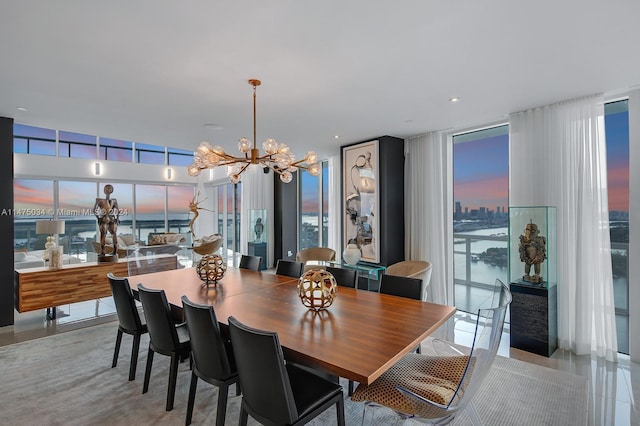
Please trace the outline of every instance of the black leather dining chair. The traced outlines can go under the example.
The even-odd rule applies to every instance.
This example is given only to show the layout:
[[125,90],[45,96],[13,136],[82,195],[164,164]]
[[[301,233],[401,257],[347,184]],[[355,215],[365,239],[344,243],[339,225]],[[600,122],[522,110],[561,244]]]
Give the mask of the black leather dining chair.
[[276,267],[276,274],[281,275],[299,278],[303,274],[304,264],[303,262],[285,260],[283,259],[278,259]]
[[357,270],[344,268],[326,266],[325,270],[333,275],[338,285],[351,288],[357,288],[358,275]]
[[259,271],[261,266],[262,258],[259,256],[245,255],[243,254],[240,261],[239,268],[247,269],[255,271]]
[[236,395],[239,395],[238,376],[230,340],[222,337],[219,325],[213,307],[209,305],[203,305],[192,302],[185,296],[181,296],[187,327],[189,332],[193,365],[187,406],[186,425],[191,424],[197,386],[198,378],[219,388],[216,418],[216,426],[223,426],[225,422],[229,386],[236,383]]
[[337,425],[345,426],[343,393],[340,385],[285,361],[277,333],[255,329],[245,325],[233,317],[229,317],[228,322],[243,396],[241,406],[239,426],[246,426],[249,414],[260,423],[270,425],[301,425],[305,424],[335,404],[337,413]]
[[118,328],[112,364],[112,368],[116,368],[123,334],[125,333],[133,336],[133,341],[129,372],[129,381],[135,380],[140,342],[142,335],[148,332],[144,316],[140,316],[132,291],[127,278],[121,278],[117,277],[111,273],[107,273],[107,277],[110,285],[118,319]]
[[422,279],[384,274],[381,277],[380,287],[379,292],[381,293],[404,297],[418,300],[422,300],[421,296],[422,290]]
[[155,290],[146,288],[142,284],[138,284],[139,297],[145,313],[150,339],[143,388],[143,394],[148,391],[154,353],[160,354],[171,357],[167,394],[166,411],[170,411],[173,409],[179,362],[189,357],[190,353],[190,341],[186,323],[174,324],[170,306],[168,303],[164,290]]

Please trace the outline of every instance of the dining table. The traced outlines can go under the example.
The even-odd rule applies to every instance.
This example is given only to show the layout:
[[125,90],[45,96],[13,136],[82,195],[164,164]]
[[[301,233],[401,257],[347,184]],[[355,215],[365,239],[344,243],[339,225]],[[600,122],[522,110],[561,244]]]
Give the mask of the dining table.
[[139,283],[148,288],[164,290],[169,303],[177,312],[183,308],[181,298],[184,294],[193,302],[212,306],[223,329],[227,328],[230,315],[250,327],[277,332],[286,359],[337,376],[365,384],[370,384],[405,355],[416,347],[456,312],[454,307],[345,287],[338,287],[335,299],[328,308],[317,311],[305,307],[300,300],[297,288],[298,278],[236,268],[228,268],[218,283],[204,284],[193,267],[129,276],[128,280],[135,293]]

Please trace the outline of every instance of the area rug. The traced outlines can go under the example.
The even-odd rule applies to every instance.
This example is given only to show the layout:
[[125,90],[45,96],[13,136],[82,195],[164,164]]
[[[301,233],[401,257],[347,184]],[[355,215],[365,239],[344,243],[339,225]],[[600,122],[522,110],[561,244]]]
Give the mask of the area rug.
[[[168,357],[155,355],[149,393],[142,395],[142,385],[149,337],[142,338],[136,381],[127,381],[132,338],[124,335],[118,366],[112,369],[111,365],[117,325],[113,322],[11,345],[0,348],[0,423],[10,425],[184,425],[190,375],[188,361],[180,365],[174,410],[166,413],[165,406],[169,361]],[[583,425],[587,423],[588,386],[586,378],[499,356],[473,402],[484,425]],[[193,416],[193,424],[215,424],[217,389],[200,381]],[[362,421],[363,405],[345,398],[346,425],[359,425]],[[236,397],[232,386],[229,400],[226,425],[237,425],[241,397]],[[331,409],[309,424],[314,425],[332,425],[336,423],[335,410]],[[453,425],[470,425],[469,419],[464,413],[454,420]],[[380,415],[375,417],[374,425],[388,424],[388,419],[380,409]],[[251,419],[248,424],[258,424]]]

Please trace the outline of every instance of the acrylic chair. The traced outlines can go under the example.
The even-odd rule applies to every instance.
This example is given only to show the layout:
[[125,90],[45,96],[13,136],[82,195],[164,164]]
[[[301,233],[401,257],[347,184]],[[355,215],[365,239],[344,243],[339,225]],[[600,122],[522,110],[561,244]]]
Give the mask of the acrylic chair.
[[259,271],[261,267],[262,259],[260,256],[242,255],[240,261],[239,268],[251,270],[255,271]]
[[[336,253],[333,249],[325,247],[309,247],[301,250],[297,252],[296,257],[296,261],[305,263],[304,271],[307,271],[314,268],[318,268],[318,265],[312,263],[308,264],[308,262],[335,261],[336,259]],[[319,267],[323,268],[322,266]]]
[[324,269],[333,275],[338,285],[344,287],[357,288],[358,271],[354,269],[341,268],[328,266]]
[[225,422],[229,386],[236,383],[236,395],[239,395],[238,376],[230,340],[222,337],[218,321],[212,306],[193,303],[186,296],[182,296],[182,300],[187,327],[189,332],[193,365],[187,406],[186,425],[191,424],[197,386],[198,377],[208,383],[218,387],[218,396],[216,420],[216,426],[223,426]]
[[241,405],[239,426],[247,425],[249,415],[261,423],[267,425],[303,425],[335,405],[337,413],[337,425],[345,426],[343,393],[340,385],[293,364],[285,362],[283,352],[277,333],[255,329],[244,325],[233,317],[229,317],[228,322],[243,396]]
[[291,261],[280,259],[277,262],[275,274],[298,278],[303,274],[304,263],[296,261]]
[[168,303],[164,290],[149,289],[138,283],[139,297],[145,313],[150,339],[143,388],[143,394],[148,391],[154,353],[162,354],[171,358],[167,393],[166,410],[170,412],[173,408],[177,379],[178,365],[180,361],[188,358],[190,354],[190,341],[186,323],[174,324],[170,306]]
[[133,343],[130,363],[129,376],[129,381],[134,380],[136,372],[140,342],[142,335],[148,332],[144,316],[140,316],[132,291],[127,278],[119,278],[108,272],[107,276],[111,289],[119,322],[113,359],[112,368],[116,368],[123,334],[125,333],[133,336]]
[[446,424],[452,421],[459,412],[465,409],[473,424],[478,425],[482,423],[471,403],[472,399],[482,384],[492,365],[496,355],[502,334],[506,312],[511,300],[511,294],[508,287],[497,279],[491,308],[482,308],[478,309],[474,338],[471,348],[463,352],[453,345],[434,338],[435,356],[413,353],[408,354],[370,385],[359,385],[352,397],[352,401],[365,401],[365,408],[362,420],[363,425],[372,423],[376,408],[386,407],[392,410],[400,418],[411,418],[423,423],[436,424]]
[[418,260],[409,260],[403,261],[387,266],[385,274],[389,275],[400,276],[414,278],[421,278],[423,281],[421,299],[425,301],[427,300],[427,289],[430,283],[432,271],[432,266],[430,262]]

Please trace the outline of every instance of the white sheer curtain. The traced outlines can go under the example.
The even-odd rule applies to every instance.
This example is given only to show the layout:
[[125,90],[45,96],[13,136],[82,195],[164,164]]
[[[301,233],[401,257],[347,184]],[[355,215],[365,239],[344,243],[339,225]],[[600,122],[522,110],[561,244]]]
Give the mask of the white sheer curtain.
[[572,350],[579,355],[593,352],[610,360],[617,360],[617,344],[610,251],[607,190],[606,149],[604,134],[604,98],[599,96],[591,96],[512,114],[510,120],[510,206],[548,205],[557,207],[558,323],[559,347]]
[[[240,229],[241,230],[240,239],[242,253],[247,254],[248,250],[249,215],[248,211],[258,209],[267,209],[267,241],[274,242],[274,179],[272,171],[268,175],[264,174],[261,167],[251,166],[241,175],[242,181]],[[267,251],[267,259],[262,260],[266,262],[267,268],[272,267],[274,260],[274,249],[273,244],[268,244]]]
[[334,155],[328,159],[329,174],[328,191],[329,204],[328,209],[328,238],[327,247],[334,249],[336,252],[336,258],[341,259],[343,249],[342,245],[341,236],[342,201],[341,196],[341,182],[342,178],[341,169],[340,155]]
[[428,134],[410,138],[405,141],[405,258],[411,260],[426,260],[432,263],[432,273],[430,285],[427,291],[428,300],[441,304],[454,305],[453,241],[453,210],[452,139],[450,135],[438,132]]

